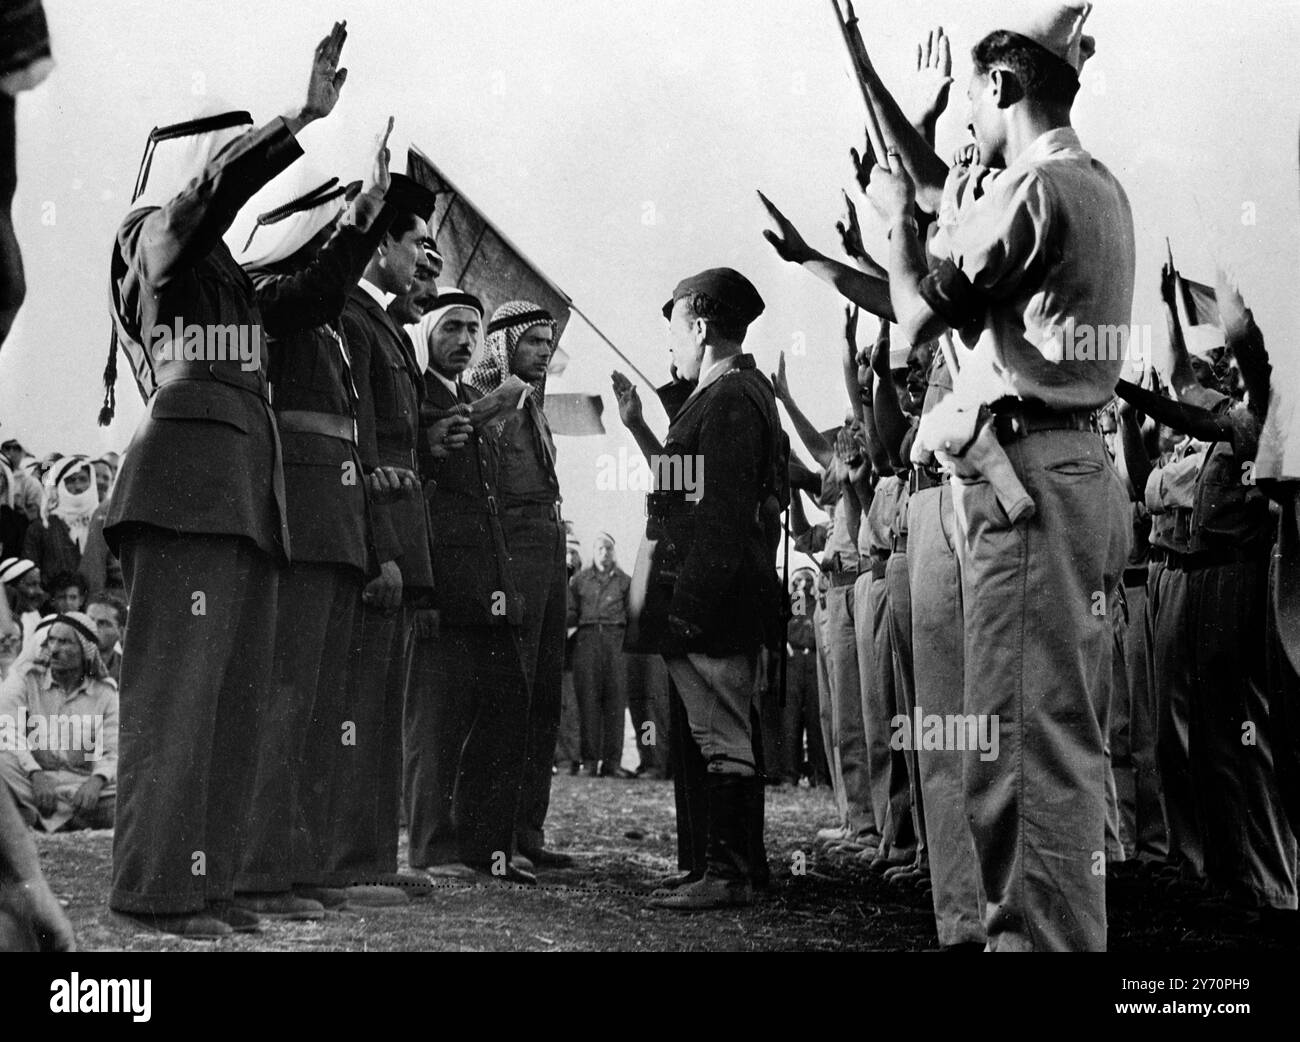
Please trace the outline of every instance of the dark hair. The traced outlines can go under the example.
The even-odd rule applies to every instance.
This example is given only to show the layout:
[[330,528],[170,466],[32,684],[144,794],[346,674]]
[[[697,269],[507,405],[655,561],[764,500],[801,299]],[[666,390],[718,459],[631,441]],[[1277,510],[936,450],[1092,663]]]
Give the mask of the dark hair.
[[690,316],[710,321],[718,333],[725,339],[739,342],[743,339],[749,323],[738,316],[734,311],[707,294],[695,293],[682,298],[686,303],[687,310]]
[[80,592],[84,603],[89,595],[89,583],[79,572],[63,571],[55,574],[45,583],[45,589],[52,596],[74,585]]
[[1030,39],[1019,34],[1003,30],[996,30],[985,37],[971,50],[976,73],[986,77],[993,68],[1004,67],[1013,74],[1027,98],[1045,104],[1070,107],[1079,89],[1079,78],[1070,65]]
[[127,624],[128,610],[126,602],[118,596],[108,591],[100,591],[88,600],[86,604],[87,609],[93,605],[100,604],[110,607],[114,612],[120,629],[124,630]]
[[416,227],[418,216],[408,211],[398,211],[387,231],[387,235],[396,241],[401,239]]

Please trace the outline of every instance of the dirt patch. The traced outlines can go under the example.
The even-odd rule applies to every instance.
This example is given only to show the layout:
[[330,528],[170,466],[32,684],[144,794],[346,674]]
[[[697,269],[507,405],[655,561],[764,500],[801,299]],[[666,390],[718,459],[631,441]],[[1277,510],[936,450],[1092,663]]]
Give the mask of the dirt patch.
[[[936,947],[930,898],[912,888],[889,885],[857,863],[820,856],[810,842],[817,828],[834,822],[834,809],[828,790],[768,789],[767,844],[774,875],[774,888],[761,904],[746,910],[689,915],[645,909],[643,899],[659,878],[676,871],[672,783],[646,780],[626,781],[561,775],[554,779],[548,844],[580,859],[573,869],[543,872],[538,888],[499,885],[449,886],[397,910],[334,913],[317,923],[267,923],[259,935],[238,935],[217,945],[231,950],[525,950],[550,951],[693,950],[922,950]],[[1202,900],[1144,877],[1111,881],[1111,949],[1117,951],[1286,950],[1239,914],[1205,907]],[[111,861],[110,832],[38,836],[42,863],[55,891],[67,904],[83,950],[211,950],[213,943],[188,942],[134,929],[106,911]],[[791,875],[802,860],[805,873]]]

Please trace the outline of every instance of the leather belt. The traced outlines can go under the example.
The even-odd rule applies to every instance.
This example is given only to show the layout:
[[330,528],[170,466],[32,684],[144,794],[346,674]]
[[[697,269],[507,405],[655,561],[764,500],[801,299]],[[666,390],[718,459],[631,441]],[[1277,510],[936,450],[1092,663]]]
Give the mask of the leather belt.
[[894,533],[892,537],[892,552],[903,554],[907,553],[908,538],[907,533]]
[[254,395],[269,401],[268,386],[260,370],[246,370],[212,362],[194,361],[171,361],[162,370],[154,370],[153,375],[156,390],[178,381],[186,380],[213,381]]
[[1093,411],[1084,409],[1064,410],[1053,409],[1037,402],[1014,398],[1003,398],[989,405],[994,417],[994,427],[999,441],[1005,442],[1019,439],[1041,431],[1056,430],[1093,431]]
[[579,629],[589,628],[602,629],[626,629],[626,623],[603,622],[583,622],[579,624]]
[[858,579],[859,572],[855,570],[843,569],[827,573],[828,580],[831,587],[835,588],[854,585]]
[[539,519],[552,520],[562,524],[561,508],[558,502],[552,504],[536,503],[511,503],[496,501],[500,508],[501,513],[511,516]]
[[356,441],[355,422],[350,416],[302,410],[285,410],[276,413],[276,418],[281,430],[287,432],[319,435],[343,440],[355,445]]
[[1167,567],[1172,570],[1186,571],[1246,562],[1254,562],[1267,559],[1271,546],[1266,542],[1262,542],[1246,547],[1233,546],[1209,549],[1186,554],[1179,554],[1171,551],[1167,552]]

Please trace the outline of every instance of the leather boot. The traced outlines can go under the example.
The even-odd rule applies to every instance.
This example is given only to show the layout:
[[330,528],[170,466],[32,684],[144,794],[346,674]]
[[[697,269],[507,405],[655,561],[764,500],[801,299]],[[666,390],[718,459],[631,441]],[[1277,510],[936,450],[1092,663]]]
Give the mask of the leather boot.
[[709,832],[705,875],[697,882],[680,888],[668,896],[651,899],[649,906],[689,912],[748,905],[754,901],[751,858],[753,850],[751,832],[753,800],[749,793],[756,781],[761,784],[761,780],[748,776],[714,773],[708,776],[708,818]]

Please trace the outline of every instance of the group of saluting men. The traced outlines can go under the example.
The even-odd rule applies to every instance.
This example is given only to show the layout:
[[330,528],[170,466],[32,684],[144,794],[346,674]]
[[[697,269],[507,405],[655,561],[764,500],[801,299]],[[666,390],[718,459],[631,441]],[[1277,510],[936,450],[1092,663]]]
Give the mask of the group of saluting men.
[[[1262,916],[1296,909],[1299,478],[1270,464],[1270,368],[1260,332],[1232,286],[1218,288],[1226,343],[1195,358],[1187,351],[1166,272],[1173,365],[1166,382],[1121,380],[1124,356],[1060,350],[1060,331],[1128,327],[1135,270],[1133,217],[1123,188],[1070,127],[1080,68],[1093,51],[1083,0],[1041,0],[977,42],[969,94],[973,143],[950,168],[932,149],[950,83],[947,38],[933,33],[917,62],[936,88],[919,111],[905,115],[864,55],[858,71],[886,147],[855,158],[860,185],[890,231],[884,264],[866,254],[852,214],[840,229],[852,266],[818,254],[768,200],[771,246],[848,297],[844,365],[851,414],[829,440],[801,414],[781,369],[769,382],[742,343],[765,302],[743,274],[719,267],[681,281],[665,305],[674,381],[659,391],[671,423],[662,442],[646,423],[635,386],[614,374],[620,416],[661,478],[664,460],[699,460],[705,483],[698,498],[662,481],[647,499],[646,545],[633,587],[628,649],[661,653],[671,679],[680,871],[650,901],[681,912],[748,905],[769,882],[756,672],[812,620],[822,728],[840,820],[817,837],[832,849],[932,891],[939,944],[954,950],[1102,950],[1106,944],[1106,878],[1128,857]],[[437,288],[429,192],[389,171],[383,142],[365,186],[281,174],[302,154],[294,135],[333,109],[341,86],[342,23],[318,47],[303,108],[256,131],[242,111],[154,130],[112,258],[113,325],[150,409],[126,452],[103,530],[122,567],[132,613],[124,654],[112,908],[152,927],[195,938],[256,929],[259,915],[310,919],[332,906],[402,904],[441,877],[531,883],[536,868],[565,862],[543,842],[565,641],[565,542],[551,436],[541,407],[555,321],[534,304],[511,301],[487,317],[472,294]],[[263,329],[266,365],[189,355],[153,331],[189,324]],[[782,591],[775,565],[786,507],[792,532],[821,562]],[[818,468],[797,463],[781,426],[778,399]],[[398,819],[404,801],[413,873],[397,871]],[[882,320],[873,345],[858,348],[858,308]],[[830,521],[808,526],[799,497],[809,492]]]
[[[1107,878],[1149,877],[1292,937],[1296,918],[1296,831],[1300,829],[1300,528],[1300,474],[1285,464],[1286,387],[1272,376],[1263,337],[1235,287],[1219,277],[1217,343],[1200,327],[1191,352],[1177,310],[1180,281],[1170,265],[1161,274],[1172,361],[1165,382],[1151,369],[1135,382],[1120,378],[1130,351],[1077,346],[1129,327],[1135,269],[1132,213],[1123,187],[1082,145],[1069,121],[1082,67],[1095,45],[1082,31],[1087,2],[1032,3],[974,47],[968,123],[976,141],[949,168],[933,153],[933,131],[950,83],[950,45],[940,29],[917,52],[921,103],[905,115],[864,55],[858,76],[884,131],[885,159],[854,156],[861,187],[888,229],[888,258],[880,264],[865,252],[853,208],[838,228],[850,265],[816,252],[771,202],[762,199],[776,228],[764,234],[783,260],[803,266],[847,297],[844,370],[851,409],[838,433],[821,435],[793,401],[782,361],[772,383],[818,470],[792,464],[792,532],[802,550],[821,553],[819,573],[795,576],[793,611],[814,610],[823,728],[841,820],[817,835],[830,852],[859,859],[897,883],[932,893],[938,942],[950,950],[1104,950]],[[858,348],[859,307],[882,320],[873,345]],[[812,527],[802,512],[801,491],[814,497],[831,519]]]

